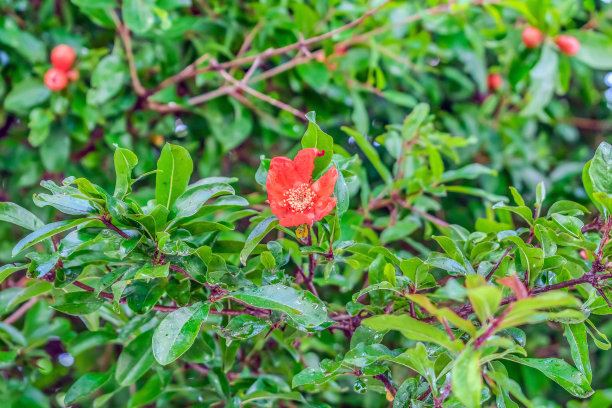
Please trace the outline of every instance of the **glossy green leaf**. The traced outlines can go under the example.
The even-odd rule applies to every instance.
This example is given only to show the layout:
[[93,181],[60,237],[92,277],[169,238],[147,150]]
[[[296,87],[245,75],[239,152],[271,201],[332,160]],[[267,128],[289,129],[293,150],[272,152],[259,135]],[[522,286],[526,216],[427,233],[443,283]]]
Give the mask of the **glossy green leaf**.
[[80,399],[91,396],[95,391],[106,383],[112,376],[113,372],[109,370],[107,373],[86,373],[77,379],[75,383],[69,388],[64,397],[64,403],[68,405],[73,403]]
[[157,163],[156,183],[155,196],[157,203],[162,205],[169,209],[171,208],[173,203],[181,196],[186,189],[193,169],[193,162],[187,150],[180,146],[176,145],[166,144],[163,148],[159,159]]
[[125,386],[132,384],[145,374],[151,368],[155,361],[151,346],[153,331],[150,330],[141,334],[129,343],[122,351],[117,361],[117,365],[115,374],[115,378],[120,385]]
[[45,225],[25,237],[16,244],[12,252],[13,256],[17,255],[20,252],[45,239],[67,230],[71,229],[91,220],[87,218],[83,218],[81,219],[60,221]]
[[274,310],[284,313],[296,323],[307,328],[313,328],[328,322],[327,312],[324,303],[310,292],[296,289],[280,284],[263,286],[245,289],[230,293],[231,297],[237,299],[255,307]]
[[507,355],[502,358],[519,363],[538,370],[565,389],[574,396],[581,398],[586,398],[594,393],[587,378],[584,374],[563,360],[552,358],[522,358],[511,355]]
[[210,305],[199,302],[190,306],[181,308],[167,315],[155,330],[152,340],[152,345],[153,355],[159,364],[166,365],[174,361],[178,358],[190,348],[199,332],[201,326],[207,318],[210,307]]
[[0,202],[0,221],[10,222],[32,231],[42,227],[44,224],[38,217],[22,207],[16,204],[9,202]]
[[316,122],[315,112],[310,112],[305,116],[309,119],[308,127],[301,141],[302,147],[305,148],[317,148],[320,152],[324,152],[324,155],[315,158],[315,168],[313,172],[313,178],[315,178],[331,163],[333,155],[333,146],[334,142],[332,137],[321,130],[319,126]]
[[592,373],[589,354],[586,328],[584,323],[577,323],[575,324],[565,324],[565,335],[570,347],[571,354],[575,365],[585,376],[589,383],[592,381]]
[[240,260],[243,265],[246,265],[246,262],[249,256],[262,239],[271,231],[276,227],[277,227],[279,222],[277,216],[272,216],[267,218],[266,218],[259,223],[255,227],[249,234],[245,242],[244,247],[240,253]]
[[131,189],[131,179],[132,171],[138,162],[136,155],[128,149],[120,148],[119,147],[115,149],[114,156],[114,162],[116,178],[114,196],[121,200]]

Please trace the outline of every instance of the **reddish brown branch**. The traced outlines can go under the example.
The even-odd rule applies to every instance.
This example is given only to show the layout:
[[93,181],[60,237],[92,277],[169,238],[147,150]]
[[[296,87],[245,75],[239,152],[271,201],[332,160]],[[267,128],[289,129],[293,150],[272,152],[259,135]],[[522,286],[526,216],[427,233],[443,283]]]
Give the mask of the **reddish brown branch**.
[[128,239],[132,238],[129,235],[117,227],[113,224],[112,223],[110,219],[104,216],[100,216],[99,219],[106,227],[114,231],[122,237],[123,238]]

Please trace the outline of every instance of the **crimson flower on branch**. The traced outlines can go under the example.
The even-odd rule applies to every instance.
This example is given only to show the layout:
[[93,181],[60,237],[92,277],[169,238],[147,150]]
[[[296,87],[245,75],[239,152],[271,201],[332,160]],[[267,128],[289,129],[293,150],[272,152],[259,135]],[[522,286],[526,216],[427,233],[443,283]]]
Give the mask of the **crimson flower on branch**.
[[266,186],[268,193],[268,200],[273,214],[279,218],[280,225],[284,227],[291,227],[305,224],[312,226],[313,222],[320,220],[331,212],[335,206],[337,201],[336,197],[331,197],[338,177],[338,172],[336,168],[332,167],[316,181],[312,182],[312,174],[315,166],[314,162],[315,158],[323,155],[325,151],[320,151],[316,148],[307,148],[299,151],[294,160],[284,157],[276,157],[271,160]]

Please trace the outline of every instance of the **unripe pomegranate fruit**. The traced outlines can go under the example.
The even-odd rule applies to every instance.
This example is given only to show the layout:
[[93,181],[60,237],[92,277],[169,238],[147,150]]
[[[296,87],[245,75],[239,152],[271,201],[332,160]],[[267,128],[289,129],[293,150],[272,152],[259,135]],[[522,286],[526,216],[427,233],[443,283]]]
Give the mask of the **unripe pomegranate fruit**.
[[543,38],[542,34],[538,28],[532,27],[528,27],[523,30],[522,37],[523,42],[527,48],[534,48],[538,46],[542,43]]
[[501,88],[503,84],[503,79],[500,74],[496,73],[491,73],[490,75],[489,73],[487,80],[488,88],[493,91],[495,91]]
[[51,53],[51,62],[54,67],[63,71],[68,71],[72,66],[76,58],[76,54],[73,48],[68,45],[64,44],[60,44],[53,49]]
[[75,81],[79,79],[79,71],[75,69],[72,69],[68,71],[67,70],[66,75],[68,80],[71,81]]
[[59,91],[65,88],[68,82],[68,77],[67,79],[66,73],[59,69],[55,68],[51,68],[45,73],[44,80],[45,85],[52,91]]
[[560,35],[556,37],[555,42],[559,48],[561,52],[567,55],[572,56],[578,53],[580,46],[580,42],[574,37],[566,35]]

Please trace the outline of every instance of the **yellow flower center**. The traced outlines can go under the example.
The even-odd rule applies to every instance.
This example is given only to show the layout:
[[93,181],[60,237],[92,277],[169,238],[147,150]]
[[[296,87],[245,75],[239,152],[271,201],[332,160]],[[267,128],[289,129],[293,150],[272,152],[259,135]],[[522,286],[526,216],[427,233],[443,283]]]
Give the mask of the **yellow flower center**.
[[313,206],[316,194],[312,189],[309,184],[303,183],[297,187],[289,190],[284,193],[284,197],[283,204],[289,207],[292,211],[302,213],[309,209]]

